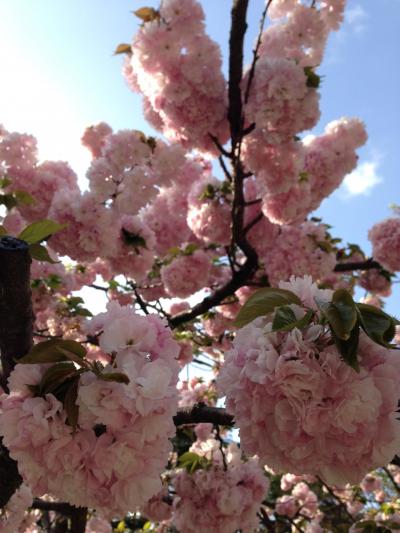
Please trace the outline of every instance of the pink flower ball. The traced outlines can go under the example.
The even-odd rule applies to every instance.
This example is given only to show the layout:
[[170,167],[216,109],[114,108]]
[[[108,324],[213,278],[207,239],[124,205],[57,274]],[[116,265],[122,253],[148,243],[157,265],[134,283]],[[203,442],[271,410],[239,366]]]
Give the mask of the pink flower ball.
[[381,263],[383,267],[392,272],[400,271],[400,217],[393,217],[376,224],[369,230],[368,237],[372,244],[374,259]]
[[169,296],[173,297],[186,298],[195,293],[199,290],[207,286],[211,268],[211,259],[209,255],[202,250],[196,250],[193,254],[180,256],[175,259],[168,265],[164,265],[161,269],[161,279],[166,291]]
[[[334,344],[326,342],[326,328],[317,321],[300,330],[296,328],[288,332],[272,332],[272,316],[258,318],[241,329],[234,340],[232,349],[225,354],[225,362],[217,381],[220,394],[226,396],[226,405],[240,429],[241,443],[245,453],[258,455],[263,463],[276,470],[301,474],[308,473],[321,476],[328,483],[340,486],[348,482],[357,484],[370,469],[389,463],[400,447],[400,425],[397,419],[397,406],[400,381],[400,361],[396,351],[377,345],[361,332],[358,353],[360,371],[356,372],[342,360]],[[290,290],[299,296],[305,306],[317,311],[315,300],[330,301],[330,291],[322,291],[308,278],[293,279],[289,282],[280,284],[281,288]]]
[[105,373],[121,372],[129,379],[129,383],[101,380],[91,370],[82,374],[78,383],[76,404],[79,408],[76,432],[67,422],[63,403],[51,393],[36,397],[26,385],[38,385],[50,364],[17,364],[9,378],[9,393],[0,396],[0,434],[12,457],[17,461],[19,471],[35,496],[51,494],[58,499],[75,505],[99,509],[106,518],[120,517],[142,505],[161,489],[160,477],[171,449],[169,439],[175,432],[173,417],[177,409],[177,383],[179,366],[176,360],[179,349],[164,321],[154,315],[142,316],[135,314],[131,308],[120,306],[112,301],[105,312],[92,319],[89,329],[95,332],[100,328],[103,332],[99,338],[100,347],[105,353],[113,355],[113,363],[103,367]]

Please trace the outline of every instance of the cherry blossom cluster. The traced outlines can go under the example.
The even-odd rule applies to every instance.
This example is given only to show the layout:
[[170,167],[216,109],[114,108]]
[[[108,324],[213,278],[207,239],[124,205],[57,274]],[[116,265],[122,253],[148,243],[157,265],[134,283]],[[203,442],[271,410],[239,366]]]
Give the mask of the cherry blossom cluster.
[[192,473],[182,469],[174,477],[173,484],[176,495],[173,502],[173,523],[180,531],[205,533],[211,531],[218,533],[231,533],[237,530],[248,532],[253,531],[258,525],[257,511],[268,490],[268,481],[259,466],[257,459],[253,458],[245,462],[241,460],[240,452],[236,444],[231,444],[226,451],[226,467],[224,469],[218,441],[211,437],[210,439],[193,445],[189,450],[209,460],[211,464]]
[[246,138],[244,149],[244,162],[256,174],[256,185],[262,200],[262,211],[269,220],[278,224],[300,224],[310,212],[318,208],[323,199],[330,195],[341,183],[346,175],[354,169],[358,159],[355,150],[366,142],[365,126],[357,119],[342,118],[327,125],[325,133],[319,136],[308,136],[302,141],[289,140],[281,144],[273,145],[270,140],[262,143],[261,134],[257,129]]
[[[51,393],[36,397],[28,386],[38,385],[51,364],[18,364],[8,380],[10,394],[3,394],[1,398],[0,432],[11,456],[17,461],[19,470],[35,496],[40,496],[47,493],[77,506],[86,506],[100,510],[106,517],[121,516],[141,505],[161,488],[160,475],[165,465],[171,446],[168,440],[174,433],[173,417],[177,407],[176,386],[179,366],[176,361],[179,349],[163,321],[155,315],[144,317],[136,314],[129,308],[111,301],[107,311],[88,322],[88,332],[102,332],[99,338],[100,349],[111,355],[110,362],[102,371],[109,379],[101,379],[91,371],[84,372],[79,381],[76,404],[80,408],[75,432],[67,422],[63,403]],[[113,374],[117,375],[124,373],[130,383],[113,380]]]
[[125,66],[125,76],[130,87],[144,96],[144,115],[151,125],[161,132],[171,141],[178,141],[187,148],[196,148],[202,151],[215,152],[215,147],[209,134],[215,135],[223,144],[228,138],[228,124],[226,118],[227,104],[226,83],[221,71],[221,54],[218,45],[205,34],[204,13],[200,3],[195,0],[165,0],[151,20],[145,20],[132,42],[131,51]]
[[[244,452],[250,454],[258,454],[262,462],[277,471],[288,471],[297,474],[317,474],[329,483],[340,485],[347,482],[357,483],[368,470],[391,461],[400,443],[400,428],[396,419],[400,370],[400,363],[395,351],[375,344],[361,331],[357,359],[361,370],[357,372],[342,360],[325,327],[321,323],[315,299],[328,302],[332,292],[319,289],[308,276],[280,283],[280,287],[291,291],[299,297],[304,307],[312,311],[314,319],[307,326],[286,331],[272,331],[273,316],[259,317],[238,331],[231,350],[225,354],[225,363],[220,372],[217,382],[221,395],[226,395],[228,410],[234,415]],[[297,320],[305,316],[305,309],[292,304]]]
[[386,268],[390,271],[400,271],[400,217],[393,217],[376,224],[370,229],[368,236],[372,244],[374,258],[380,262],[384,268]]
[[311,222],[306,222],[302,224],[294,226],[290,225],[285,225],[281,226],[280,231],[275,240],[272,248],[263,259],[265,263],[265,268],[269,281],[273,286],[277,286],[280,280],[285,281],[289,280],[292,275],[301,276],[308,274],[315,280],[322,280],[332,272],[336,262],[336,255],[333,249],[329,247],[329,240],[326,231],[326,227],[322,224],[318,224]]
[[22,198],[19,209],[24,218],[30,222],[46,217],[55,193],[60,189],[66,188],[72,192],[78,191],[77,176],[66,162],[60,161],[46,161],[39,163],[37,156],[37,141],[32,135],[9,132],[0,125],[0,178],[5,178],[9,183],[3,188],[6,194],[22,192],[28,195]]

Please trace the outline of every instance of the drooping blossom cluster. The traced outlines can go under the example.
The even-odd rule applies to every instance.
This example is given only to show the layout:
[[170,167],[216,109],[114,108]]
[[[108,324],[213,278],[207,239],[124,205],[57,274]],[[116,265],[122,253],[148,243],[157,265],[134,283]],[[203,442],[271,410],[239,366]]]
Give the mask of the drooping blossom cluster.
[[31,135],[8,131],[0,128],[0,177],[5,177],[9,183],[3,188],[6,194],[24,192],[26,197],[22,197],[19,203],[19,209],[24,218],[29,222],[45,218],[55,194],[58,190],[66,188],[73,192],[78,191],[77,176],[65,161],[46,161],[39,163],[37,155],[37,143],[35,138]]
[[165,290],[170,297],[186,298],[206,286],[209,278],[211,266],[210,255],[206,252],[202,250],[196,250],[192,253],[179,256],[172,260],[169,264],[165,265],[161,268],[160,274]]
[[372,244],[373,252],[373,257],[382,264],[382,266],[392,272],[400,270],[400,217],[393,217],[376,224],[370,229],[368,236]]
[[231,206],[225,195],[220,194],[221,182],[214,177],[210,176],[205,179],[194,184],[188,196],[188,211],[187,222],[196,237],[201,240],[206,244],[213,244],[228,245],[231,239],[231,222],[230,218]]
[[248,532],[252,531],[256,528],[258,523],[257,512],[268,489],[268,481],[259,466],[258,461],[254,458],[244,462],[240,459],[240,452],[236,444],[231,444],[226,451],[226,470],[223,466],[219,444],[213,437],[208,440],[194,445],[189,450],[210,460],[210,465],[190,473],[182,469],[174,477],[173,484],[176,495],[173,502],[173,522],[179,531],[205,533],[212,531],[216,533],[231,533],[237,530]]
[[[359,373],[343,362],[325,327],[320,322],[315,299],[329,302],[332,292],[319,289],[308,276],[280,283],[281,288],[290,290],[300,298],[303,305],[314,312],[314,320],[304,328],[272,332],[272,316],[258,318],[239,331],[229,352],[225,354],[225,362],[217,381],[220,393],[227,396],[227,408],[234,415],[244,452],[259,455],[261,461],[275,470],[288,471],[297,474],[318,474],[329,483],[340,485],[347,482],[357,483],[369,469],[389,462],[400,445],[400,428],[396,419],[400,370],[400,363],[395,351],[375,344],[361,331],[358,352]],[[305,309],[294,306],[295,315],[300,319],[305,313]]]
[[226,116],[227,104],[226,83],[221,71],[221,54],[218,45],[205,34],[204,13],[200,3],[195,0],[166,0],[161,5],[158,13],[150,20],[145,21],[132,41],[132,54],[128,58],[125,68],[125,76],[130,87],[144,95],[144,113],[147,120],[158,130],[162,131],[169,140],[178,141],[186,147],[215,152],[215,147],[209,134],[215,135],[223,144],[227,139],[228,130]]
[[263,201],[262,206],[263,213],[274,223],[283,224],[300,224],[310,212],[318,208],[323,199],[330,195],[341,183],[346,175],[354,169],[358,159],[355,150],[366,142],[365,126],[357,119],[342,118],[327,125],[324,134],[317,136],[308,136],[302,141],[286,141],[282,144],[274,145],[269,141],[263,143],[257,129],[245,139],[244,160],[246,164],[256,175],[256,184]]
[[88,331],[95,332],[102,331],[99,340],[100,347],[106,354],[112,354],[113,360],[102,372],[110,374],[121,372],[129,378],[129,383],[101,380],[91,371],[85,372],[79,380],[76,403],[80,407],[76,432],[66,422],[66,413],[61,402],[51,393],[41,396],[34,396],[28,385],[38,385],[50,364],[17,364],[8,381],[10,392],[1,396],[0,434],[11,455],[18,463],[19,470],[35,496],[49,493],[76,506],[86,506],[100,510],[107,516],[121,516],[144,503],[161,488],[160,475],[165,465],[171,445],[168,440],[174,433],[173,417],[177,407],[176,385],[179,368],[176,359],[179,349],[163,321],[155,315],[145,317],[137,315],[130,309],[111,302],[106,313],[100,314],[89,323]]
[[281,226],[280,231],[274,242],[274,246],[270,250],[263,259],[265,263],[265,268],[269,281],[272,286],[277,286],[280,280],[287,281],[292,275],[299,276],[309,274],[315,280],[322,280],[333,271],[336,261],[336,255],[333,249],[329,249],[329,239],[326,232],[326,227],[321,224],[317,224],[309,221],[299,225],[287,225]]

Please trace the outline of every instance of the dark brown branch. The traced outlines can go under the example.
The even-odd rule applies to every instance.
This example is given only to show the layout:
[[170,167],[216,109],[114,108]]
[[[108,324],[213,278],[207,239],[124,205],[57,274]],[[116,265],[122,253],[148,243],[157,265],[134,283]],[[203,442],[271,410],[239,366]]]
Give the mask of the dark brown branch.
[[203,403],[199,403],[194,405],[191,409],[180,409],[177,414],[173,418],[175,426],[203,423],[210,423],[215,425],[219,425],[231,427],[234,425],[234,420],[233,416],[226,412],[225,408],[209,407]]
[[70,518],[71,522],[71,527],[67,530],[71,533],[84,533],[86,528],[87,512],[87,508],[77,507],[64,502],[51,501],[47,501],[36,498],[34,498],[31,508],[38,509],[42,511],[53,511]]
[[107,293],[109,289],[106,287],[104,287],[93,283],[89,285],[89,287],[94,289],[103,291]]
[[194,306],[191,310],[171,317],[169,321],[171,328],[175,328],[187,322],[192,320],[208,311],[212,308],[218,305],[226,298],[230,296],[247,282],[253,275],[256,268],[253,259],[248,259],[229,281],[223,286],[205,298],[198,304]]
[[259,213],[244,229],[244,232],[247,233],[259,222],[263,219],[264,216],[263,213]]
[[210,133],[209,134],[209,135],[212,140],[220,152],[220,153],[226,157],[231,158],[232,156],[233,155],[229,152],[222,146],[217,137]]
[[244,220],[245,200],[243,188],[245,173],[240,158],[240,146],[243,135],[243,121],[241,87],[243,68],[243,46],[245,32],[247,28],[246,19],[248,0],[234,0],[231,15],[231,29],[229,45],[230,54],[229,61],[229,83],[228,92],[229,96],[228,119],[230,124],[232,153],[231,157],[233,188],[233,195],[231,216],[232,220],[232,237],[231,246],[233,250],[236,244],[242,251],[246,258],[244,262],[227,283],[205,298],[189,311],[172,317],[169,322],[172,328],[179,326],[205,313],[231,295],[253,277],[258,267],[258,260],[257,253],[247,240],[244,230]]
[[[33,341],[33,316],[31,300],[30,277],[30,268],[31,260],[28,246],[24,241],[8,236],[0,238],[0,344],[2,372],[0,385],[8,392],[7,379],[14,367],[17,360],[30,351]],[[16,462],[10,457],[7,449],[0,442],[0,507],[4,507],[23,480],[19,474]]]
[[371,258],[361,262],[357,262],[339,263],[335,265],[334,272],[344,272],[358,270],[369,270],[373,269],[384,270],[381,264]]
[[234,0],[231,15],[231,28],[229,44],[229,79],[228,94],[229,98],[228,117],[230,126],[232,145],[232,152],[234,152],[235,147],[242,135],[243,121],[242,106],[241,85],[243,70],[243,52],[244,36],[247,29],[246,17],[248,5],[248,0]]

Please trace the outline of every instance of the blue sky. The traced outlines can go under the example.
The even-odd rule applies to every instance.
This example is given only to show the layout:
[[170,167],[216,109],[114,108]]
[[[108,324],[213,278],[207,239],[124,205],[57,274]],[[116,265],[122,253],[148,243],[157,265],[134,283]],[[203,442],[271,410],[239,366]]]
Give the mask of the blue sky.
[[[90,158],[79,140],[85,126],[105,119],[114,129],[133,128],[151,132],[141,115],[141,98],[129,91],[120,73],[121,60],[111,54],[119,42],[128,42],[138,26],[138,21],[130,12],[144,5],[157,6],[157,2],[132,0],[35,0],[1,0],[0,5],[0,120],[8,129],[28,132],[38,136],[42,158],[67,159],[82,178]],[[369,134],[368,144],[360,152],[360,168],[319,209],[318,214],[335,227],[331,232],[349,242],[358,242],[368,251],[367,231],[372,224],[390,215],[389,203],[400,203],[399,192],[398,126],[400,122],[400,108],[398,100],[400,77],[398,62],[400,51],[400,0],[349,0],[345,23],[339,32],[331,36],[324,62],[318,72],[324,76],[321,92],[322,118],[315,132],[320,134],[327,122],[343,116],[360,116],[366,123]],[[202,0],[210,35],[220,43],[226,61],[230,0]],[[250,0],[249,23],[246,51],[249,59],[263,0]],[[394,313],[400,292],[398,286],[386,309]]]

